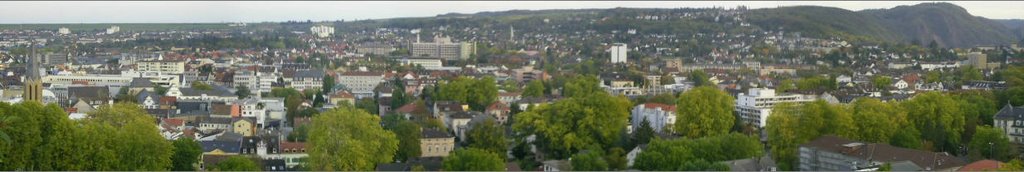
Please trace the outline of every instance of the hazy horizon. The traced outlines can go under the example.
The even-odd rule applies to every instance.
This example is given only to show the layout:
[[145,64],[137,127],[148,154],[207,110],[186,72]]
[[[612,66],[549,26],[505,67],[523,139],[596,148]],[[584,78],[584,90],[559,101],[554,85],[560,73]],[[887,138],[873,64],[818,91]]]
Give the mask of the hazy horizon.
[[381,1],[363,2],[347,1],[341,2],[307,1],[290,2],[274,1],[151,1],[144,2],[130,1],[70,2],[66,1],[46,2],[10,2],[4,1],[0,6],[8,7],[0,13],[0,24],[87,24],[110,23],[225,23],[242,22],[247,23],[301,21],[322,21],[380,19],[418,17],[429,17],[451,13],[473,14],[471,13],[516,10],[583,9],[632,8],[700,8],[717,7],[732,8],[743,4],[751,9],[807,5],[834,7],[855,11],[867,9],[892,8],[898,6],[934,2],[949,2],[964,8],[973,15],[993,19],[1024,19],[1024,2],[1010,1],[840,1],[833,2],[825,1],[636,1],[623,2],[603,1],[432,1],[409,1],[387,2]]

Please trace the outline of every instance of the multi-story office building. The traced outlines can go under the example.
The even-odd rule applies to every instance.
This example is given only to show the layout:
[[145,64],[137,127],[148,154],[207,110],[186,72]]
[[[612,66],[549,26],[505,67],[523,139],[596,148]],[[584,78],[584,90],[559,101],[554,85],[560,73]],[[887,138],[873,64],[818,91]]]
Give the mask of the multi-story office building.
[[471,55],[476,53],[475,47],[475,43],[462,42],[458,43],[452,42],[450,38],[446,37],[439,37],[435,37],[434,42],[416,42],[411,44],[411,54],[416,57],[429,57],[438,58],[446,60],[461,60],[468,59]]
[[739,116],[745,123],[752,124],[759,127],[766,127],[766,122],[772,110],[772,106],[778,103],[789,102],[807,102],[815,100],[814,96],[808,96],[797,94],[776,94],[774,89],[760,88],[750,88],[746,94],[742,93],[738,95],[736,100],[735,111],[738,112]]

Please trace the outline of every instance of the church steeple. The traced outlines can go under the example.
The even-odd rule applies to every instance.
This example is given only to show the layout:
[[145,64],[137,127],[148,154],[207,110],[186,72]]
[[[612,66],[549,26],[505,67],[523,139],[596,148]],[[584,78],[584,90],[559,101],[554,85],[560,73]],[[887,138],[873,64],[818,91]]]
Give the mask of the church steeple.
[[36,45],[34,41],[30,46],[31,54],[27,57],[28,61],[28,65],[26,67],[26,73],[23,90],[23,101],[33,101],[42,103],[42,89],[41,77],[39,71],[40,67],[39,65],[40,61],[39,57],[36,52]]

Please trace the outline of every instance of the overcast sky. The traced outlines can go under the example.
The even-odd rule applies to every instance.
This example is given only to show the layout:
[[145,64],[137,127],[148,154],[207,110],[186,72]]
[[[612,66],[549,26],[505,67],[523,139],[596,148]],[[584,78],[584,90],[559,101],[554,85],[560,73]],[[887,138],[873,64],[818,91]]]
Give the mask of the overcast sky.
[[[454,12],[461,13],[472,13],[484,11],[501,11],[519,9],[537,10],[546,9],[612,8],[619,7],[652,8],[711,7],[733,7],[744,4],[750,8],[770,8],[782,6],[808,5],[829,6],[855,10],[883,8],[937,1],[869,1],[865,2],[849,1],[816,2],[812,1],[715,1],[708,2],[686,1],[628,1],[624,2],[610,1],[492,1],[419,2],[415,1],[385,2],[380,1],[362,2],[347,1],[341,2],[308,1],[304,2],[240,1],[214,1],[210,2],[194,1],[130,2],[121,1],[107,2],[100,1],[84,2],[73,1],[69,2],[49,1],[29,2],[21,1],[13,2],[5,1],[0,3],[0,23],[8,24],[15,23],[198,23],[221,22],[252,22],[300,20],[305,21],[372,19],[403,17],[422,17]],[[1024,19],[1024,2],[1010,1],[954,1],[950,2],[966,8],[971,14],[992,19]]]

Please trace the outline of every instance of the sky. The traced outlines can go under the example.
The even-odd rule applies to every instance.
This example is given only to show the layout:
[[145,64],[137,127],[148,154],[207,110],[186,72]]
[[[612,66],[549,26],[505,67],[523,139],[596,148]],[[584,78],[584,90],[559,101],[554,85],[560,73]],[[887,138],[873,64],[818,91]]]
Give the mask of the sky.
[[[771,8],[783,6],[811,5],[836,7],[852,10],[874,9],[941,1],[428,1],[400,1],[396,2],[376,1],[303,1],[297,2],[263,1],[66,1],[2,1],[0,5],[0,24],[53,23],[209,23],[232,22],[277,22],[293,20],[298,21],[312,20],[319,21],[378,19],[402,17],[425,17],[448,13],[473,13],[485,11],[610,8],[622,7],[631,8],[677,8],[724,7],[728,8],[744,5],[750,8]],[[973,15],[994,19],[1024,19],[1024,2],[1016,1],[947,1],[965,8]]]

